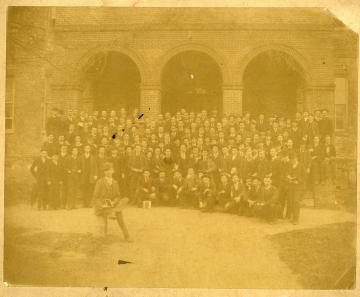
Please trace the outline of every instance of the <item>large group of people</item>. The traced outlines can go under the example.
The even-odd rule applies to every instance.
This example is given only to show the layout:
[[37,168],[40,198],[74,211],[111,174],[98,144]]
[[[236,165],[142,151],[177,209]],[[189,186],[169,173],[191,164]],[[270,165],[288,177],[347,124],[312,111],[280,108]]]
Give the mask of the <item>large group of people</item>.
[[254,116],[247,113],[240,115],[223,115],[215,111],[189,112],[183,109],[173,114],[167,113],[155,115],[140,114],[138,110],[129,113],[123,108],[118,111],[94,111],[90,113],[84,111],[68,110],[66,114],[62,110],[54,109],[46,124],[46,141],[42,144],[40,155],[30,168],[37,181],[32,197],[39,209],[52,209],[84,207],[91,207],[96,183],[104,176],[104,167],[112,166],[113,178],[118,182],[120,195],[129,199],[129,203],[141,207],[150,200],[153,206],[160,205],[199,209],[204,212],[221,211],[247,216],[257,216],[274,223],[277,219],[288,219],[295,224],[299,222],[301,198],[305,191],[313,192],[317,184],[335,181],[335,151],[333,143],[334,124],[326,109],[322,110],[298,112],[291,118],[276,114],[265,117],[264,113]]

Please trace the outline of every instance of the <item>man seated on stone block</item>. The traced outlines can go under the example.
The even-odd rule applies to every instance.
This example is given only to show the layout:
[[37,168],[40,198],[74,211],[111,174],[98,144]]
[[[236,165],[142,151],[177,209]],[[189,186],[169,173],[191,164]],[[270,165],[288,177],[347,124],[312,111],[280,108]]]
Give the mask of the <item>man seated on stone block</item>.
[[103,168],[104,176],[97,181],[94,192],[93,197],[93,202],[95,214],[98,222],[97,223],[101,235],[106,236],[108,229],[108,219],[115,219],[122,231],[126,241],[130,241],[130,236],[123,218],[122,210],[128,202],[128,198],[121,198],[119,188],[118,182],[114,180],[112,176],[114,171],[111,163],[105,162]]

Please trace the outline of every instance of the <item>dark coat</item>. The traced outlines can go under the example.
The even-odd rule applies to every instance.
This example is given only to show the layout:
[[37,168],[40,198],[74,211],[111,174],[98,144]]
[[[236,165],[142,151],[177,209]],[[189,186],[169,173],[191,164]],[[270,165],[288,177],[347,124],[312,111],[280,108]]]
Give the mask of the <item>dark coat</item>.
[[30,169],[30,171],[32,174],[36,179],[38,184],[46,184],[49,179],[48,177],[49,171],[49,161],[46,159],[44,159],[44,162],[41,158],[37,158],[33,163]]
[[58,146],[57,144],[53,142],[53,143],[46,142],[42,145],[42,149],[46,151],[49,157],[52,157],[58,150]]
[[96,183],[93,195],[93,203],[96,216],[97,215],[102,215],[103,213],[102,209],[106,201],[107,200],[111,200],[113,201],[120,198],[120,192],[118,182],[113,179],[111,185],[108,184],[105,177],[104,177],[100,179],[96,182]]
[[74,183],[78,183],[80,182],[81,172],[81,164],[80,159],[78,156],[76,159],[70,156],[67,160],[66,163],[66,170],[68,178],[68,181]]
[[262,200],[259,202],[263,202],[266,204],[276,204],[278,201],[279,197],[279,193],[277,188],[273,186],[270,186],[269,190],[264,187],[262,187],[261,195],[260,199]]
[[266,158],[262,160],[256,160],[255,163],[255,172],[260,179],[262,180],[265,176],[271,172],[271,166],[269,161]]
[[51,183],[52,184],[56,184],[58,185],[63,182],[65,177],[64,174],[63,168],[62,168],[60,163],[58,162],[57,164],[53,163],[55,162],[49,161],[49,171],[48,178]]
[[225,173],[230,173],[232,161],[230,156],[222,156],[220,162],[219,171]]
[[319,131],[320,135],[324,136],[328,135],[332,136],[334,132],[334,128],[333,121],[329,118],[324,118],[320,120],[319,125]]
[[[81,182],[82,184],[86,184],[91,183],[89,184],[95,183],[96,179],[98,175],[98,170],[96,160],[96,158],[90,154],[91,155],[87,158],[86,159],[85,154],[80,157],[81,169]],[[87,167],[87,163],[88,161],[88,165]]]
[[277,157],[269,161],[272,181],[274,185],[278,187],[280,184],[282,167],[282,163],[280,159]]
[[300,188],[300,187],[304,181],[305,173],[303,165],[300,163],[295,167],[294,167],[291,165],[290,164],[287,176],[287,181],[288,183],[291,187]]

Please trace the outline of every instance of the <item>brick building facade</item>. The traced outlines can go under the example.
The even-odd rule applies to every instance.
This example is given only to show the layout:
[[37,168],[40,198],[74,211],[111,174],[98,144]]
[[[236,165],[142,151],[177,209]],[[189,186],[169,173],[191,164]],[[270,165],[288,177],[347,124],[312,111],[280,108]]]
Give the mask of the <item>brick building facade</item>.
[[30,157],[38,153],[44,132],[45,118],[53,106],[64,109],[91,110],[94,105],[91,81],[84,74],[85,70],[94,65],[103,53],[116,52],[129,57],[137,67],[140,77],[140,111],[152,115],[162,111],[162,70],[173,57],[184,52],[193,51],[204,53],[218,65],[221,75],[221,104],[223,114],[243,112],[244,75],[249,64],[260,54],[272,51],[283,53],[300,68],[304,83],[295,104],[298,110],[328,108],[336,121],[337,135],[341,137],[354,136],[357,120],[357,67],[358,37],[327,11],[321,9],[251,8],[90,8],[44,8],[13,7],[8,10],[6,109],[6,153],[7,161]]

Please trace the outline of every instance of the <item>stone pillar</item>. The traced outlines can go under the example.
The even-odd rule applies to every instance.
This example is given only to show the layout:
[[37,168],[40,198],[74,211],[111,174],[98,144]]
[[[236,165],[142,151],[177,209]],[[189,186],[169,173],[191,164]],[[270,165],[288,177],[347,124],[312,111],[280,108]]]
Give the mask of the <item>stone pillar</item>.
[[81,102],[81,104],[79,104],[81,107],[81,109],[90,113],[93,111],[94,107],[93,88],[93,82],[89,81],[85,82],[84,82],[82,87],[80,91],[81,98],[79,98],[79,102]]
[[300,112],[302,112],[306,110],[306,101],[305,94],[306,96],[306,91],[305,87],[300,87],[302,88],[298,88],[296,94],[296,110]]
[[71,110],[77,109],[78,110],[84,109],[80,101],[81,97],[81,89],[79,84],[51,84],[51,95],[49,95],[47,102],[49,107],[55,107],[66,110],[72,109]]
[[226,114],[240,114],[242,113],[242,109],[243,101],[242,103],[243,86],[241,85],[223,85],[223,113]]
[[152,116],[157,115],[161,112],[161,89],[160,84],[154,84],[150,85],[144,84],[139,88],[141,89],[140,102],[140,113],[143,113],[145,116],[148,115]]
[[306,97],[305,104],[306,109],[312,112],[312,111],[325,108],[328,109],[332,117],[334,116],[334,95],[335,89],[334,84],[319,84],[315,85],[307,86],[306,91]]

